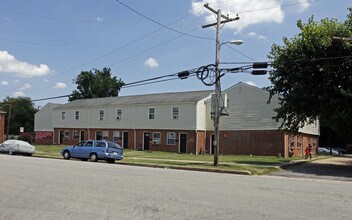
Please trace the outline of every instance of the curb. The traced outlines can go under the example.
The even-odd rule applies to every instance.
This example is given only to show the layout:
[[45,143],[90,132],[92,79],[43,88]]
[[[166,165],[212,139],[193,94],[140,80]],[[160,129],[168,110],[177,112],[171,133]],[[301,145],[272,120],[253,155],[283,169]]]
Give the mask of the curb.
[[195,171],[208,172],[219,173],[232,174],[247,175],[251,175],[253,174],[249,171],[245,170],[231,170],[213,169],[197,168],[193,168],[178,166],[170,166],[158,165],[144,164],[126,163],[116,163],[119,165],[125,165],[134,166],[147,167],[154,168],[171,169],[180,170]]
[[[116,165],[127,165],[132,166],[147,167],[154,168],[171,169],[180,170],[195,171],[208,172],[219,173],[230,174],[247,175],[251,175],[253,174],[249,171],[245,170],[229,170],[213,169],[197,168],[193,168],[178,166],[167,166],[161,165],[143,164],[129,163],[123,162],[121,163],[117,162]],[[53,159],[64,160],[61,158],[51,157],[41,156],[33,156],[39,158]]]

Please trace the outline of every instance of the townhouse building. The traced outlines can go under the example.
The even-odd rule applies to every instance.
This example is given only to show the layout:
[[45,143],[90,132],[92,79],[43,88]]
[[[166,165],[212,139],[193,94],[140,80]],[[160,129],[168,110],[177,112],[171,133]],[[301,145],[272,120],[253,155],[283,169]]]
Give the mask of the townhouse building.
[[[35,131],[40,134],[47,134],[51,143],[67,145],[76,143],[81,140],[88,139],[102,139],[111,140],[118,143],[125,148],[137,150],[157,150],[184,153],[213,153],[214,127],[211,112],[211,97],[213,90],[197,91],[113,97],[78,100],[65,104],[53,104],[49,103],[38,112],[35,117]],[[319,122],[306,126],[297,133],[285,132],[278,129],[280,124],[273,119],[275,115],[274,109],[278,106],[278,97],[273,97],[271,103],[267,104],[269,93],[261,89],[242,83],[238,83],[224,91],[227,104],[223,115],[220,119],[220,154],[271,155],[278,156],[303,155],[304,149],[310,144],[316,149],[318,145],[319,129]],[[39,135],[35,141],[43,142],[43,135]]]

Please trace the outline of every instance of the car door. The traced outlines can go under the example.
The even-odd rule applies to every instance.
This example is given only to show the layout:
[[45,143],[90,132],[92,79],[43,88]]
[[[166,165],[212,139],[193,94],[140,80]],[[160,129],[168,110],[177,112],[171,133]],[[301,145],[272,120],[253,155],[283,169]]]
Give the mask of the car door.
[[92,151],[94,145],[94,141],[86,141],[86,142],[82,150],[82,156],[80,157],[85,158],[89,159],[87,158],[89,158]]
[[74,146],[73,147],[70,153],[71,153],[71,157],[79,158],[82,157],[83,153],[82,153],[84,146],[86,142],[87,141],[82,141],[80,142]]

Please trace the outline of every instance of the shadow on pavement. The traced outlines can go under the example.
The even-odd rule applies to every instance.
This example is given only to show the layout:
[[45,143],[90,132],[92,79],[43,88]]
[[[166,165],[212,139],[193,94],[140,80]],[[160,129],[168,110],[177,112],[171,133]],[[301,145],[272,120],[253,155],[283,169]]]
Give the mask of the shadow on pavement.
[[348,165],[329,164],[311,163],[306,163],[304,164],[296,165],[284,167],[281,169],[288,171],[296,173],[307,174],[317,176],[324,176],[339,177],[352,178],[352,166]]

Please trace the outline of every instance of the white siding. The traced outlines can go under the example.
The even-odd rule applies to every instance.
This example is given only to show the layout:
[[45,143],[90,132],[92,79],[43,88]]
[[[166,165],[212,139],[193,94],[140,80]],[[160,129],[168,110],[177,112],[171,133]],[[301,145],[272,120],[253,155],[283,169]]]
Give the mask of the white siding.
[[34,131],[53,131],[53,124],[52,120],[53,108],[57,106],[58,106],[58,104],[48,103],[43,107],[35,114],[34,127]]
[[[278,106],[278,102],[277,98],[273,97],[271,103],[267,105],[267,101],[269,97],[268,93],[257,88],[241,83],[239,83],[225,91],[227,94],[229,101],[229,116],[221,116],[220,121],[220,130],[274,130],[278,128],[279,124],[272,117],[276,115],[273,109]],[[207,128],[213,130],[213,122],[209,119],[207,122]],[[207,106],[210,110],[210,101],[208,101]]]
[[319,121],[318,119],[315,123],[311,124],[306,124],[303,128],[299,129],[299,133],[300,132],[308,134],[316,135],[320,135],[319,122]]
[[211,117],[210,116],[207,110],[206,100],[210,98],[208,97],[205,99],[203,99],[198,102],[196,107],[197,111],[197,125],[196,130],[206,130],[207,125],[207,118]]
[[[183,130],[196,129],[196,104],[192,103],[178,103],[174,104],[159,104],[141,105],[108,107],[86,108],[79,109],[80,115],[80,120],[74,120],[74,116],[76,109],[63,109],[61,108],[54,110],[53,120],[55,127],[74,128],[89,128],[134,129],[132,128],[141,129],[174,129]],[[179,115],[178,119],[172,119],[172,107],[176,106],[179,108]],[[149,119],[148,114],[148,107],[155,107],[155,119]],[[122,116],[120,120],[116,119],[116,109],[122,109]],[[104,110],[104,120],[100,120],[99,115],[99,110]],[[61,120],[61,112],[66,112],[66,120]]]

